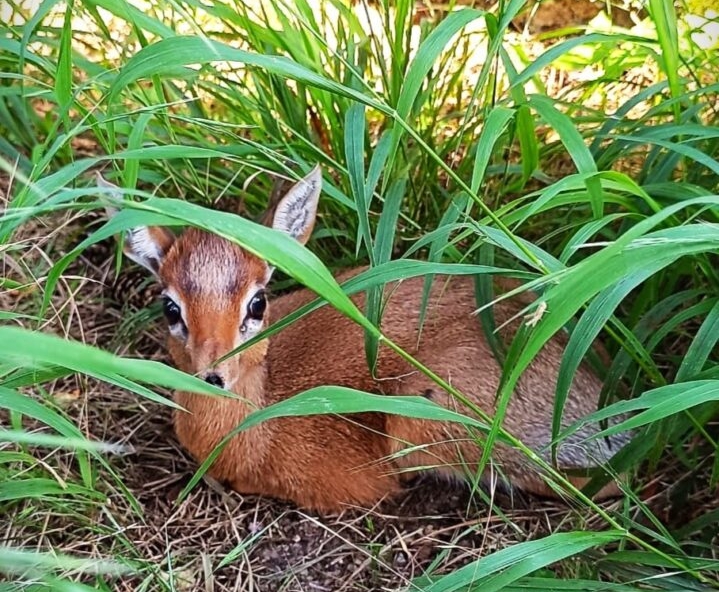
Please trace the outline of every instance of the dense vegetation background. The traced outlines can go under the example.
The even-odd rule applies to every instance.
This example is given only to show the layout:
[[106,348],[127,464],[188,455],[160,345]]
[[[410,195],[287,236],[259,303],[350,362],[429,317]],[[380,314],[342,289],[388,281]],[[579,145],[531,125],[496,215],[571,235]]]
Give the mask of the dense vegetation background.
[[[88,0],[3,5],[0,44],[0,165],[5,196],[0,227],[3,264],[0,291],[0,568],[7,589],[109,590],[282,589],[535,590],[706,590],[719,588],[717,405],[719,398],[719,277],[717,273],[719,164],[717,14],[709,3],[631,2],[558,31],[537,25],[537,7],[518,0],[472,6],[319,0],[234,2]],[[154,360],[165,360],[147,290],[142,282],[115,284],[114,233],[147,220],[202,225],[259,252],[285,273],[276,290],[301,282],[366,327],[369,358],[382,338],[378,297],[362,313],[352,307],[327,270],[369,261],[360,283],[375,296],[384,282],[417,274],[472,272],[477,278],[478,320],[492,336],[489,265],[517,276],[540,295],[533,319],[504,353],[505,379],[498,395],[502,410],[520,373],[555,331],[571,333],[557,388],[555,436],[571,376],[598,335],[609,350],[611,363],[594,362],[605,381],[606,406],[592,422],[631,410],[635,438],[611,468],[624,476],[624,498],[599,506],[554,474],[570,505],[552,506],[547,501],[496,507],[481,489],[462,495],[450,518],[438,523],[433,505],[375,513],[324,520],[271,502],[254,504],[174,476],[194,469],[170,443],[167,387],[205,388],[202,383]],[[275,173],[294,177],[318,162],[324,167],[326,189],[310,251],[278,252],[269,238],[219,227],[212,206],[255,217],[265,205]],[[127,207],[110,226],[102,226],[102,199],[91,171],[98,170],[126,190]],[[335,411],[362,409],[363,397],[328,394]],[[501,411],[484,437],[489,448],[501,432]]]

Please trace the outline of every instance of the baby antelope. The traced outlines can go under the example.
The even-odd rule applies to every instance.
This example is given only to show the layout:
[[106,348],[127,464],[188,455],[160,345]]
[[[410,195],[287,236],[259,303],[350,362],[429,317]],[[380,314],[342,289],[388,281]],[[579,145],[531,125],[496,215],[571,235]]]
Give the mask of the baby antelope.
[[[455,409],[455,400],[391,350],[380,349],[375,378],[368,370],[364,355],[364,330],[326,305],[272,336],[215,365],[217,360],[271,324],[316,298],[306,288],[269,300],[267,287],[273,270],[267,263],[227,240],[192,227],[177,236],[163,227],[140,227],[126,233],[125,255],[152,272],[162,285],[170,355],[179,368],[235,393],[239,398],[216,397],[177,391],[174,398],[184,410],[175,412],[174,425],[180,442],[198,462],[206,459],[219,442],[253,410],[267,406],[319,385],[338,385],[380,394],[426,396],[440,405]],[[349,505],[367,507],[401,490],[402,477],[423,466],[445,475],[467,476],[477,467],[482,451],[464,426],[372,413],[345,416],[327,415],[273,419],[239,434],[230,441],[210,469],[210,474],[240,492],[282,498],[308,509],[335,511]],[[474,313],[476,306],[472,277],[435,277],[421,334],[419,323],[424,278],[403,280],[386,286],[382,329],[388,337],[451,384],[489,414],[493,414],[501,371]],[[555,386],[565,340],[560,335],[547,344],[521,378],[509,405],[503,427],[547,458]],[[313,230],[322,183],[320,167],[315,167],[306,177],[289,188],[266,218],[274,229],[285,232],[304,244]],[[594,431],[587,426],[560,444],[557,463],[562,470],[592,468],[608,460],[624,444],[625,436],[585,441]],[[493,467],[511,486],[539,494],[553,494],[543,478],[520,451],[499,443],[493,452]],[[583,365],[575,376],[564,414],[566,425],[596,410],[602,383]],[[532,299],[525,294],[493,305],[497,326],[517,327],[511,321]],[[517,284],[500,279],[495,288],[502,294]],[[337,279],[342,282],[362,269],[342,271]],[[352,298],[361,310],[365,303],[363,293]],[[513,329],[503,329],[501,338],[510,339]],[[617,491],[613,483],[602,495]],[[572,477],[579,486],[587,479]]]

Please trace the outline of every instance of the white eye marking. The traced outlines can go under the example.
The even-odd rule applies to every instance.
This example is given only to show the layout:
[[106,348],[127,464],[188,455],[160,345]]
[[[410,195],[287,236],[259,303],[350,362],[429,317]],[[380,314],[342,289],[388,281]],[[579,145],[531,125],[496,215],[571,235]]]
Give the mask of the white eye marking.
[[187,333],[185,325],[182,323],[177,323],[177,324],[169,326],[169,333],[175,338],[183,341],[187,339]]
[[187,339],[187,323],[185,313],[186,306],[178,292],[169,287],[161,292],[162,296],[170,299],[179,307],[182,321],[171,325],[169,325],[169,331],[172,336],[183,341]]
[[240,328],[240,332],[243,337],[243,342],[255,336],[263,326],[263,321],[254,319],[246,319],[242,324]]
[[240,304],[240,327],[239,325],[240,344],[250,339],[260,331],[264,323],[264,319],[255,319],[248,316],[248,307],[253,298],[259,293],[264,290],[264,286],[260,284],[255,283],[249,289]]

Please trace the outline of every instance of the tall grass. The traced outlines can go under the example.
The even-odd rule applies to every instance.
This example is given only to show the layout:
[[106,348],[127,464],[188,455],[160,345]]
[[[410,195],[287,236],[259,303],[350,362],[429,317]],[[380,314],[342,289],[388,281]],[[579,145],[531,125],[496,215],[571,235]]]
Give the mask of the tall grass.
[[[216,232],[269,260],[293,280],[312,288],[321,300],[267,331],[274,332],[325,301],[365,328],[367,361],[372,369],[380,344],[394,349],[462,401],[464,396],[387,339],[382,332],[382,284],[406,277],[442,273],[475,275],[479,318],[505,367],[494,418],[475,408],[463,416],[440,410],[423,399],[379,397],[323,387],[251,416],[238,430],[277,415],[375,410],[468,423],[482,431],[486,463],[497,438],[523,450],[533,462],[544,462],[501,426],[515,383],[544,344],[560,330],[571,334],[557,384],[553,429],[556,444],[579,426],[560,430],[563,408],[574,373],[597,335],[605,342],[611,363],[594,362],[605,381],[606,407],[585,420],[598,422],[633,411],[631,418],[604,431],[636,429],[632,443],[612,462],[614,472],[633,476],[619,511],[602,509],[546,465],[554,486],[588,507],[606,528],[599,532],[569,532],[511,546],[447,575],[430,573],[413,583],[413,590],[708,589],[717,587],[716,540],[709,534],[715,515],[708,511],[681,528],[655,514],[636,492],[671,457],[696,477],[696,487],[715,487],[719,476],[716,426],[719,374],[716,344],[719,332],[717,112],[717,57],[697,46],[669,0],[649,1],[646,22],[634,31],[592,31],[552,42],[540,56],[530,57],[510,40],[511,21],[525,8],[523,0],[500,2],[489,11],[461,7],[440,20],[413,25],[415,6],[407,0],[370,7],[333,2],[198,3],[191,0],[141,8],[123,0],[96,0],[66,4],[46,0],[32,16],[18,6],[0,41],[0,154],[14,186],[0,223],[3,257],[20,262],[29,247],[22,234],[30,223],[59,211],[100,209],[107,200],[87,172],[100,166],[126,191],[127,208],[69,253],[47,251],[49,264],[2,278],[4,290],[27,288],[34,276],[42,290],[25,310],[2,310],[2,322],[24,328],[0,327],[0,407],[7,412],[7,426],[0,431],[0,505],[72,500],[90,507],[102,505],[105,495],[94,487],[99,466],[112,472],[114,446],[89,442],[44,390],[60,378],[80,372],[171,406],[151,385],[208,391],[208,385],[157,363],[126,359],[42,333],[68,265],[89,245],[138,224],[197,225]],[[218,198],[242,195],[245,213],[259,213],[269,192],[269,170],[291,176],[317,162],[324,165],[326,188],[319,228],[308,250],[251,223],[206,208]],[[112,566],[3,547],[0,568],[24,586],[78,582],[111,588],[112,574],[129,569],[164,583],[158,568],[129,555],[110,558]],[[513,273],[539,294],[533,318],[505,352],[493,335],[491,273]],[[642,65],[658,79],[610,108],[595,97],[609,97],[626,64]],[[601,65],[602,75],[549,97],[541,75],[550,68],[573,70]],[[38,449],[71,449],[78,471],[71,484],[57,479],[35,460]],[[576,576],[559,579],[543,568],[572,557],[592,558]],[[340,288],[328,269],[368,261],[370,269]],[[368,289],[367,310],[358,311],[346,294]],[[78,140],[92,141],[94,155],[77,157]],[[30,419],[48,428],[30,431]],[[587,491],[603,485],[599,476]]]

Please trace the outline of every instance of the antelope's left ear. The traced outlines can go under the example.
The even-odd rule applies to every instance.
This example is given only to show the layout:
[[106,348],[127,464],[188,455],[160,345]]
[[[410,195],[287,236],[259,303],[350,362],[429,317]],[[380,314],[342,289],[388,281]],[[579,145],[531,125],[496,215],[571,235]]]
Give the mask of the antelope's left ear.
[[[123,200],[123,194],[120,188],[112,183],[106,180],[98,170],[95,174],[97,186],[101,188],[109,190],[108,194],[115,200]],[[117,209],[108,205],[104,207],[108,218],[113,217],[118,211]]]
[[[157,226],[144,226],[127,230],[125,234],[125,241],[123,247],[124,254],[132,260],[150,271],[157,276],[162,261],[174,242],[176,237],[169,229]],[[97,183],[98,187],[109,189],[112,196],[117,199],[122,199],[122,192],[120,188],[104,179],[101,175],[97,172]],[[109,218],[117,214],[119,210],[107,205],[106,212]]]
[[316,165],[307,176],[292,186],[277,204],[272,222],[272,228],[285,232],[303,244],[307,242],[312,232],[315,223],[318,203],[321,192],[322,174],[320,166]]

